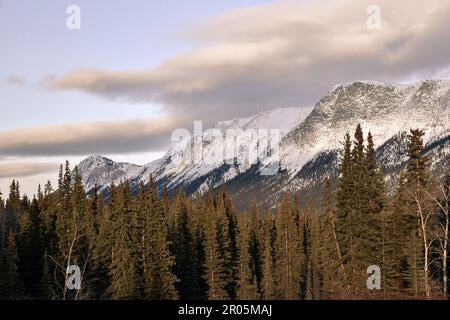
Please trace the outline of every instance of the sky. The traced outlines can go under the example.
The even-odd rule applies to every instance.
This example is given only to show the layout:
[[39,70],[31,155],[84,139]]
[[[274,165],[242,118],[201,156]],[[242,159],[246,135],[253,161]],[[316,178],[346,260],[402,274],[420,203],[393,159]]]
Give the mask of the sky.
[[[0,0],[0,191],[7,194],[11,179],[19,179],[23,192],[30,195],[48,179],[54,182],[58,165],[67,159],[74,165],[91,154],[102,154],[115,160],[144,164],[162,156],[170,145],[170,133],[177,128],[192,129],[194,120],[202,120],[206,127],[217,121],[252,115],[262,110],[280,107],[299,107],[312,105],[335,84],[357,80],[412,82],[428,78],[450,78],[450,0],[322,0],[306,1],[240,0],[212,1],[208,0],[164,1],[42,0],[38,1]],[[80,29],[68,30],[66,23],[71,14],[65,11],[72,4],[80,9]]]

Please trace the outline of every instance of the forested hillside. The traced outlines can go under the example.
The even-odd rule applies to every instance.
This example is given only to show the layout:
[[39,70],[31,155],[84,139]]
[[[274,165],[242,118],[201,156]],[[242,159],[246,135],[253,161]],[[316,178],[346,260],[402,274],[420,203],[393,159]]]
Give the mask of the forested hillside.
[[[346,134],[340,156],[339,175],[338,179],[327,179],[322,187],[320,207],[304,204],[301,193],[285,194],[275,210],[260,212],[255,200],[250,202],[245,212],[237,212],[226,189],[199,197],[189,197],[181,191],[168,192],[160,189],[151,177],[148,184],[141,183],[139,195],[134,196],[128,181],[108,187],[108,202],[99,191],[87,196],[78,168],[71,170],[68,162],[60,169],[58,186],[44,185],[32,199],[21,195],[19,182],[13,181],[6,201],[0,201],[0,299],[215,299],[389,299],[446,298],[448,293],[448,247],[450,174],[441,182],[431,174],[430,161],[423,151],[423,131],[413,129],[408,136],[408,162],[400,177],[395,193],[390,196],[385,185],[384,174],[376,160],[373,139],[358,125],[353,135]],[[66,285],[67,267],[77,265],[81,270],[81,289],[69,290]],[[369,290],[367,286],[367,268],[373,264],[381,269],[381,289]]]

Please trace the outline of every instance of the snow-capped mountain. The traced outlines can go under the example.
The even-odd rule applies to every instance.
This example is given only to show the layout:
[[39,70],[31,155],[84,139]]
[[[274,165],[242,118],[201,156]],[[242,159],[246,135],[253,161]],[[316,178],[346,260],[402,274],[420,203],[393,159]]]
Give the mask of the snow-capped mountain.
[[[291,108],[280,108],[261,112],[254,116],[226,121],[218,122],[210,129],[205,131],[201,143],[203,156],[198,154],[192,154],[193,139],[187,142],[178,143],[167,152],[164,157],[142,166],[126,163],[116,163],[112,160],[101,156],[92,156],[84,160],[77,166],[85,184],[86,190],[91,191],[97,183],[100,190],[114,182],[118,182],[128,180],[135,188],[141,180],[146,184],[152,175],[157,181],[164,181],[166,186],[170,188],[198,182],[198,178],[204,177],[216,170],[222,170],[220,177],[216,177],[216,181],[212,184],[212,179],[207,179],[199,189],[205,191],[224,183],[240,173],[246,171],[250,166],[249,162],[235,163],[234,158],[242,159],[247,154],[252,151],[240,149],[236,150],[231,149],[225,150],[224,145],[233,141],[244,133],[246,144],[254,148],[253,152],[258,152],[255,148],[263,137],[254,136],[250,134],[252,129],[279,130],[281,140],[292,128],[305,119],[313,107],[299,108]],[[217,129],[226,137],[222,139],[216,137]],[[224,162],[233,163],[224,170]],[[208,161],[201,161],[207,156]]]
[[141,166],[128,163],[117,163],[112,160],[102,156],[96,155],[95,156],[91,156],[80,162],[77,166],[78,172],[81,174],[85,188],[89,192],[97,185],[100,191],[102,190],[110,185],[124,180],[128,180],[132,179],[144,169]]
[[412,128],[420,128],[426,131],[425,142],[442,135],[450,130],[449,120],[448,116],[450,112],[450,82],[430,80],[411,85],[384,84],[375,82],[356,82],[337,86],[320,99],[309,116],[285,137],[282,147],[282,165],[293,175],[301,169],[306,162],[319,153],[341,147],[340,143],[347,132],[353,132],[356,123],[360,123],[365,132],[371,131],[375,145],[380,146],[391,137],[401,131],[406,131]]
[[[426,151],[433,157],[433,167],[437,172],[449,167],[450,105],[450,81],[429,80],[410,85],[388,84],[376,82],[355,82],[336,86],[321,98],[314,108],[283,108],[262,112],[252,117],[219,122],[212,128],[204,132],[203,139],[198,136],[176,145],[168,151],[164,157],[145,166],[117,163],[98,157],[91,157],[80,163],[79,169],[89,191],[95,184],[106,186],[113,181],[128,180],[136,187],[139,181],[147,182],[151,174],[161,186],[183,189],[190,194],[202,194],[217,187],[224,186],[229,190],[238,202],[244,202],[255,193],[259,194],[260,202],[270,207],[284,191],[304,191],[310,194],[316,193],[326,175],[336,175],[341,143],[346,132],[353,133],[357,123],[362,125],[365,135],[370,130],[378,147],[377,158],[393,180],[406,159],[407,133],[411,127],[425,130]],[[248,155],[260,152],[258,146],[273,139],[253,134],[251,129],[278,129],[281,141],[279,155],[280,167],[276,175],[261,175],[262,170],[276,161],[276,157],[268,157],[261,161],[250,161]],[[223,149],[229,143],[244,137],[245,142],[236,149]]]

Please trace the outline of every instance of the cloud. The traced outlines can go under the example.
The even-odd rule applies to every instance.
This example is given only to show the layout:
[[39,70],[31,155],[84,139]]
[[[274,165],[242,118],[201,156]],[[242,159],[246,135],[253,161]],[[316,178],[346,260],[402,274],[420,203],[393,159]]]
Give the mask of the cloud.
[[185,127],[189,124],[181,116],[164,117],[141,120],[134,120],[115,122],[94,122],[44,126],[0,132],[0,157],[41,156],[55,156],[62,155],[67,156],[97,154],[111,154],[166,150],[170,142],[171,131],[177,127]]
[[150,70],[116,71],[88,69],[74,71],[47,82],[50,88],[65,90],[81,90],[112,99],[126,99],[132,101],[150,101],[165,104],[172,112],[181,113],[187,111],[191,116],[217,120],[252,114],[263,109],[279,107],[308,105],[313,103],[332,86],[337,83],[358,80],[401,81],[419,77],[432,77],[450,66],[450,43],[445,36],[450,28],[450,3],[446,0],[398,0],[381,0],[374,2],[381,7],[381,30],[368,30],[366,23],[369,16],[366,11],[374,0],[338,0],[320,1],[286,1],[234,11],[210,19],[184,36],[192,40],[205,41],[208,45],[190,53],[177,56]]
[[26,79],[23,77],[14,75],[10,75],[7,79],[6,77],[6,82],[13,85],[25,85],[26,83]]
[[32,176],[44,173],[52,172],[57,170],[60,164],[50,163],[4,163],[0,162],[0,179],[4,178],[8,178],[12,179],[17,178]]

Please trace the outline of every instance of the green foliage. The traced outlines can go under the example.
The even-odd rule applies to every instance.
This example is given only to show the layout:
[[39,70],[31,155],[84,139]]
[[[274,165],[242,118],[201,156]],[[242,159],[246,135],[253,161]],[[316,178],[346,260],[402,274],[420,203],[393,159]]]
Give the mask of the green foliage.
[[[448,188],[444,199],[438,198],[429,168],[429,159],[423,153],[423,132],[411,129],[408,164],[398,180],[396,191],[388,195],[382,170],[377,163],[373,139],[369,131],[365,141],[362,127],[358,125],[353,140],[348,133],[345,137],[337,182],[326,179],[323,188],[320,208],[304,205],[300,208],[299,194],[285,194],[276,208],[261,215],[255,199],[250,203],[247,212],[238,214],[229,195],[223,189],[201,197],[188,197],[183,192],[160,190],[151,177],[148,185],[141,184],[139,190],[133,190],[127,181],[112,185],[102,194],[96,189],[86,195],[78,168],[71,169],[68,162],[59,170],[57,191],[48,183],[31,199],[20,195],[19,183],[13,180],[6,204],[0,197],[0,299],[146,299],[157,300],[182,299],[196,300],[257,299],[281,299],[402,298],[419,298],[427,294],[443,294],[444,263],[442,257],[444,209],[437,204],[448,203]],[[80,290],[69,291],[65,286],[66,268],[74,263],[81,268],[82,285]],[[380,266],[382,275],[381,290],[369,291],[366,286],[367,268],[370,264]],[[429,245],[430,252],[426,255],[424,243]]]

